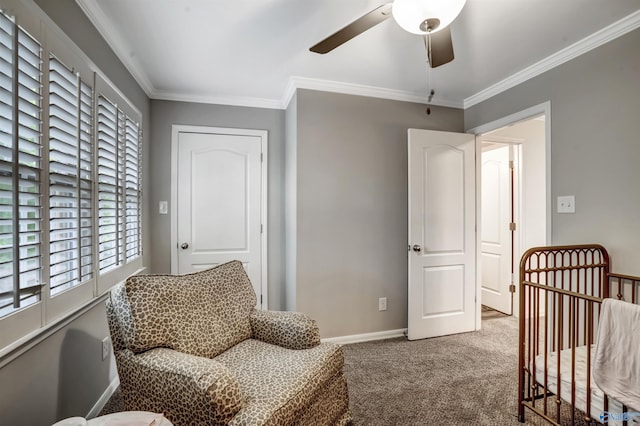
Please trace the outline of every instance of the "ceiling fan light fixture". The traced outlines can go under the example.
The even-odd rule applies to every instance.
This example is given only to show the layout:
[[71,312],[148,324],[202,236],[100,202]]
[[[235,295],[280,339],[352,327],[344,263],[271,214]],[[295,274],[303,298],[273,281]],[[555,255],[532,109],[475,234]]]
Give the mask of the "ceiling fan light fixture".
[[[392,13],[395,20],[402,28],[411,33],[424,35],[428,32],[432,33],[440,30],[446,27],[459,15],[467,0],[394,0],[392,8]],[[427,20],[439,21],[439,24],[434,28],[424,24]]]

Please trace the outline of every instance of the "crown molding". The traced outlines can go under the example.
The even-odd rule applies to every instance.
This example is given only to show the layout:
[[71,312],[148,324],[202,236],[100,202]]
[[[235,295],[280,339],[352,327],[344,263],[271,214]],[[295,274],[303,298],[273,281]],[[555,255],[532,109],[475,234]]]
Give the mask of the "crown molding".
[[76,2],[94,26],[105,40],[115,54],[147,95],[150,97],[154,90],[154,88],[146,73],[142,70],[141,66],[133,61],[130,56],[123,53],[130,51],[127,44],[115,29],[107,24],[109,21],[96,0],[76,0]]
[[640,27],[640,10],[639,10],[600,30],[565,48],[532,65],[477,93],[463,100],[463,109],[469,108],[492,97],[516,86],[524,82],[571,60],[600,46]]
[[[325,80],[293,76],[289,80],[281,99],[258,98],[230,96],[187,95],[183,93],[167,92],[152,90],[149,96],[153,99],[239,106],[273,109],[286,109],[298,89],[305,89],[386,99],[427,104],[426,97],[403,91]],[[461,108],[462,104],[458,102],[453,102],[434,98],[430,104],[438,106]]]
[[429,102],[426,96],[412,92],[371,86],[333,81],[296,76],[291,76],[282,100],[282,105],[286,109],[294,94],[297,89],[306,89],[353,95],[385,99],[434,105],[439,106],[455,108],[462,108],[463,104],[459,102],[436,98]]
[[290,77],[284,92],[281,102],[282,105],[285,110],[289,107],[289,104],[293,98],[296,93],[297,89],[295,81],[295,77]]
[[[129,51],[127,44],[115,29],[108,25],[109,21],[100,7],[97,0],[75,0],[80,7],[120,60],[149,97],[155,99],[218,104],[286,110],[297,89],[305,89],[394,100],[427,104],[429,99],[424,94],[413,92],[363,85],[296,76],[290,77],[281,99],[273,99],[229,96],[187,95],[180,93],[157,91],[140,65],[132,60],[130,56],[123,53]],[[532,65],[496,83],[461,101],[456,101],[434,97],[430,105],[466,109],[518,85],[640,27],[640,11],[637,11]]]
[[159,91],[154,91],[149,95],[151,99],[200,103],[226,105],[233,106],[250,107],[270,109],[284,109],[281,101],[276,99],[260,98],[233,96],[219,96],[197,95],[187,95],[183,93],[179,93]]

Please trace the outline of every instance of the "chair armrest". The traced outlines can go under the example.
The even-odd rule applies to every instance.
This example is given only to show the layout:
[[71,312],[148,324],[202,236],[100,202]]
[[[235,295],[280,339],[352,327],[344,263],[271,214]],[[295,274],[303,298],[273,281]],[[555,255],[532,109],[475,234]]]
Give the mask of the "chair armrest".
[[305,314],[298,312],[276,311],[266,311],[254,309],[250,317],[250,321],[254,338],[268,343],[284,347],[290,349],[306,349],[314,347],[320,344],[320,338],[318,326],[315,321]]
[[191,424],[226,424],[244,405],[238,381],[226,366],[215,360],[183,353],[167,348],[158,348],[137,354],[127,350],[120,351],[116,354],[121,385],[127,409],[161,412],[169,419],[176,424],[186,421]]

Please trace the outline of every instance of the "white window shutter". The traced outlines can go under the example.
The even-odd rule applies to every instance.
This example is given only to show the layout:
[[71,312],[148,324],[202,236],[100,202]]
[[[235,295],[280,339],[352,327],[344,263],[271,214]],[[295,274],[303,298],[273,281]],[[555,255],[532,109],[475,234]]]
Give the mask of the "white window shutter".
[[0,126],[0,316],[40,301],[42,278],[41,228],[42,224],[41,199],[42,192],[41,177],[41,147],[42,65],[40,44],[5,15],[0,15],[0,107],[3,117]]
[[49,163],[50,227],[50,290],[52,295],[91,279],[93,275],[91,242],[92,234],[92,143],[91,139],[92,101],[92,90],[75,74],[54,57],[49,59]]

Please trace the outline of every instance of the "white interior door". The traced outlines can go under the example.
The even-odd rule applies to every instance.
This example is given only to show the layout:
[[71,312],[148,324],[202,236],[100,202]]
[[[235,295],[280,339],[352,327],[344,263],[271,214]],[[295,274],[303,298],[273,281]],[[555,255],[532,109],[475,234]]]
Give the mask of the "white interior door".
[[482,304],[494,309],[510,315],[512,311],[512,293],[508,290],[511,283],[513,258],[512,243],[512,232],[511,228],[513,207],[511,169],[514,161],[513,146],[509,144],[489,144],[483,147],[481,164],[481,270]]
[[264,192],[262,152],[266,141],[266,132],[250,132],[258,134],[248,134],[220,132],[225,129],[205,128],[184,128],[175,132],[177,161],[176,228],[177,273],[186,273],[204,269],[233,260],[238,260],[242,262],[252,283],[260,306],[264,287],[263,220]]
[[476,196],[475,135],[410,129],[408,133],[409,176],[409,202],[408,321],[408,338],[412,340],[475,330],[476,310]]

